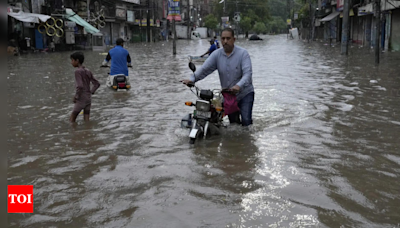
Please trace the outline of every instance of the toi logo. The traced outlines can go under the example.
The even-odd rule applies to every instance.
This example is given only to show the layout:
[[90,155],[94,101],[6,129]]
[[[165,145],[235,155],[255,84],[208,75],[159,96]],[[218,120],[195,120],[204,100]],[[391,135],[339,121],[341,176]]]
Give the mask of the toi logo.
[[33,185],[8,185],[8,213],[33,213]]

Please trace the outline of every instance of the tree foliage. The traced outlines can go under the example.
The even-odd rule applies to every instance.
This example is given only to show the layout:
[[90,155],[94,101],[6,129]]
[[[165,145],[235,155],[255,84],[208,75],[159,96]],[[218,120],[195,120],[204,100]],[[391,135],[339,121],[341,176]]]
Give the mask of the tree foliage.
[[233,17],[234,19],[235,12],[239,12],[242,19],[246,17],[251,18],[251,25],[254,26],[257,21],[266,23],[270,17],[268,4],[268,0],[245,0],[235,1],[226,0],[225,4],[226,8],[224,14],[224,3],[219,4],[219,1],[216,1],[214,7],[214,13],[217,17],[219,21],[222,16],[229,16],[231,22]]
[[287,5],[287,1],[277,0],[269,0],[268,5],[271,16],[278,16],[285,20],[288,18],[290,18],[288,14]]
[[264,23],[262,22],[256,22],[253,28],[254,32],[258,34],[262,33],[266,33],[267,31],[267,29]]
[[248,32],[252,29],[252,25],[251,22],[252,22],[250,17],[245,17],[242,19],[241,20],[239,24],[240,28],[246,33],[246,39],[248,36]]
[[287,28],[287,24],[286,23],[281,17],[277,16],[273,16],[269,22],[267,24],[267,28],[268,32],[273,33],[280,33],[285,32]]
[[205,22],[205,27],[209,28],[210,29],[216,29],[218,25],[218,22],[214,15],[210,14],[206,16],[204,20]]

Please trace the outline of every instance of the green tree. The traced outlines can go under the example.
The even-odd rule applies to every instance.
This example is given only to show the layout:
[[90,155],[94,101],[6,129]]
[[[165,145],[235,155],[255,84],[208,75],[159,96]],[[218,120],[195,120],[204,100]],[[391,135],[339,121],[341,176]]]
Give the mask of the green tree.
[[288,17],[289,16],[287,10],[287,1],[277,0],[269,0],[268,3],[269,9],[271,16],[278,16],[282,18],[284,20],[286,20]]
[[245,32],[246,35],[245,38],[248,38],[248,33],[250,29],[251,31],[252,26],[251,21],[252,23],[251,18],[247,17],[244,17],[240,22],[239,24],[241,29]]
[[267,29],[264,23],[262,22],[256,22],[253,29],[255,33],[259,34],[262,33],[266,33],[267,31]]
[[287,29],[287,25],[285,21],[279,16],[273,16],[269,22],[267,24],[267,30],[271,33],[281,33]]
[[205,22],[205,27],[210,28],[208,29],[215,30],[217,28],[218,24],[218,22],[214,15],[210,14],[206,16],[204,20]]
[[251,19],[251,25],[254,26],[257,21],[262,21],[262,17],[261,19],[258,15],[257,16],[253,9],[248,9],[245,14],[246,15]]
[[232,18],[234,17],[235,12],[240,12],[242,18],[247,17],[251,19],[251,25],[254,26],[257,21],[266,23],[270,17],[268,3],[269,0],[247,0],[233,1],[225,0],[225,7],[226,5],[225,14],[223,9],[224,3],[219,4],[219,1],[215,1],[214,10],[213,14],[219,19],[223,16],[229,16],[232,22]]

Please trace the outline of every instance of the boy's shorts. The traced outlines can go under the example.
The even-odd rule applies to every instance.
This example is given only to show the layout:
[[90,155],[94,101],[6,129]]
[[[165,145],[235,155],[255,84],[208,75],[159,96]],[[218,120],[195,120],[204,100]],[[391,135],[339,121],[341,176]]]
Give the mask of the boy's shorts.
[[73,113],[76,113],[79,114],[83,108],[84,111],[84,114],[90,114],[91,103],[90,102],[88,103],[89,102],[76,101],[76,102],[73,109]]

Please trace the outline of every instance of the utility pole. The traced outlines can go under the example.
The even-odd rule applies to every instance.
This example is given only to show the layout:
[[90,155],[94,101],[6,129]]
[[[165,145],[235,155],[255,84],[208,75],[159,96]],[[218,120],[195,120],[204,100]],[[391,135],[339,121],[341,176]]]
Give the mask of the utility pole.
[[344,2],[343,17],[342,31],[341,46],[341,54],[344,55],[348,55],[348,51],[349,33],[349,13],[350,5],[349,1],[345,0]]
[[[291,19],[290,14],[290,0],[287,0],[286,3],[287,11],[287,15],[286,19],[290,19],[289,18]],[[286,23],[287,25],[287,39],[289,38],[290,30],[292,27],[290,23],[290,25]]]
[[312,9],[311,13],[312,11],[312,19],[311,23],[312,27],[311,34],[311,40],[314,41],[315,35],[315,7],[313,4],[311,9]]
[[147,24],[146,28],[147,32],[147,42],[151,42],[150,37],[150,9],[149,11],[150,4],[150,0],[147,0]]
[[90,0],[87,0],[87,19],[89,23],[90,19],[90,9],[89,4],[90,6]]
[[190,24],[191,20],[190,15],[190,0],[187,0],[187,22],[188,20],[187,27],[187,39],[190,39],[191,35],[190,37]]
[[[140,10],[140,17],[139,28],[140,38],[140,42],[143,42],[142,35],[143,37],[142,32],[142,28],[143,14],[141,8]],[[111,25],[113,24],[112,22]]]
[[[156,4],[153,0],[153,12],[152,16],[153,20],[153,27],[156,27],[156,10],[155,11],[156,7]],[[151,34],[152,40],[154,43],[156,39],[156,35],[154,30],[151,26]],[[158,10],[158,6],[157,8]],[[157,13],[158,11],[157,9]]]
[[309,17],[310,15],[309,22],[309,29],[308,42],[309,44],[312,34],[312,25],[313,27],[312,22],[312,8],[311,10],[312,6],[311,2],[310,0],[309,7],[309,15],[310,13]]
[[[238,22],[236,19],[236,28],[237,40],[239,37],[239,33]],[[238,11],[238,1],[236,0],[236,11],[239,15],[239,19],[240,17],[240,15]]]
[[173,37],[174,35],[173,40],[173,55],[176,55],[176,28],[175,23],[175,19],[174,17],[172,21],[173,31]]
[[224,16],[226,16],[225,11],[226,13],[226,0],[224,0],[224,4],[223,11]]
[[379,58],[380,46],[380,26],[380,0],[375,0],[376,8],[375,31],[375,63],[378,64],[379,64],[380,56]]

